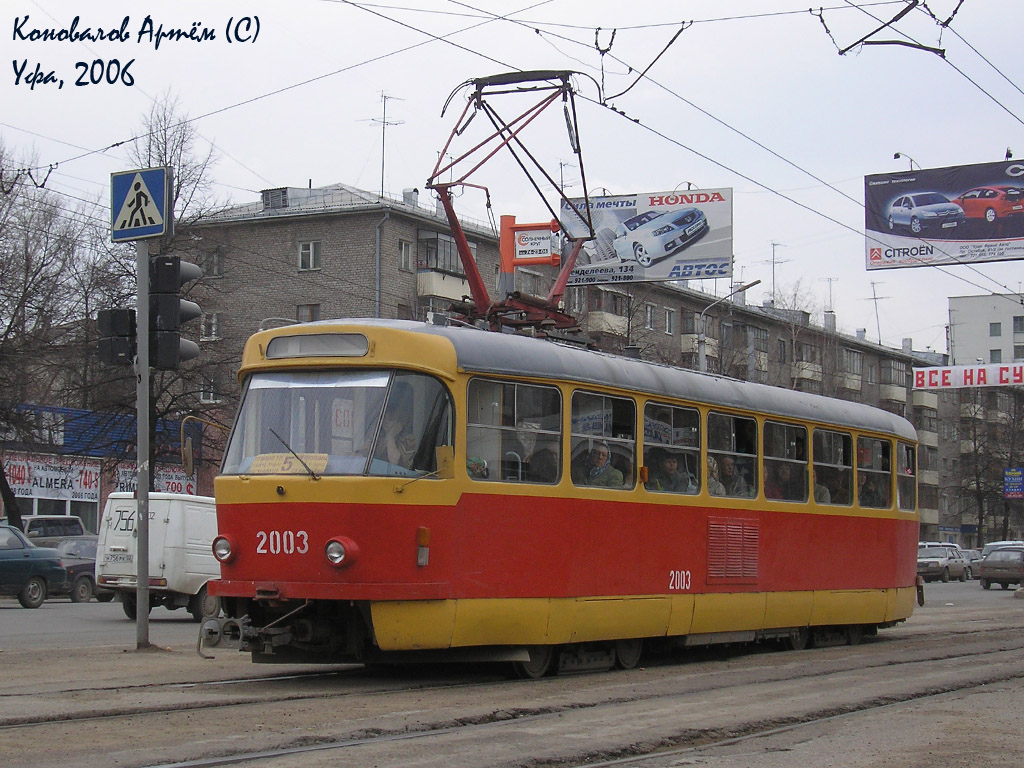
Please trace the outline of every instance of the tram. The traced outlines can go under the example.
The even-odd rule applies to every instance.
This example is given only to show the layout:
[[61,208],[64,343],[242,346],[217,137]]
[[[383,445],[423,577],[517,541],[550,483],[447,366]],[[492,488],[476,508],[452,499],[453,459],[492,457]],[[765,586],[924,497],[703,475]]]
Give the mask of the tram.
[[378,662],[446,659],[505,660],[525,677],[597,666],[634,667],[646,642],[659,640],[683,646],[773,640],[797,649],[812,643],[851,642],[910,617],[916,597],[916,431],[905,419],[867,405],[684,370],[524,336],[409,321],[350,319],[288,326],[256,333],[245,346],[239,375],[244,393],[215,486],[219,534],[213,546],[222,574],[208,589],[222,600],[226,616],[203,624],[205,646],[233,642],[257,662]]

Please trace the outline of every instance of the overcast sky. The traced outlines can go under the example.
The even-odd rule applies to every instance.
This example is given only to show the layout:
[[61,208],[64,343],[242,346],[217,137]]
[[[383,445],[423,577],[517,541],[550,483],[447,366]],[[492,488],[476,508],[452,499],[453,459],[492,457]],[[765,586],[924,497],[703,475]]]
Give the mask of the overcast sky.
[[[577,70],[579,125],[587,187],[622,194],[701,187],[734,189],[735,279],[762,279],[747,300],[759,304],[775,290],[781,301],[799,279],[816,320],[831,301],[842,332],[866,328],[868,339],[895,346],[912,337],[915,349],[946,350],[947,296],[1021,291],[1022,262],[867,272],[864,267],[863,176],[908,169],[910,158],[924,169],[1002,160],[1008,147],[1024,159],[1024,59],[1020,54],[1024,3],[1014,0],[927,0],[871,41],[898,40],[945,51],[945,56],[908,45],[851,46],[908,6],[907,2],[832,1],[820,15],[808,13],[806,0],[717,0],[705,2],[592,1],[448,2],[437,0],[358,3],[340,0],[238,1],[3,0],[5,76],[0,77],[0,138],[9,150],[34,153],[40,166],[33,174],[55,192],[109,204],[109,173],[133,168],[124,150],[113,145],[132,138],[153,101],[170,88],[204,140],[213,143],[221,159],[212,172],[223,200],[250,202],[265,188],[345,183],[376,192],[381,189],[383,103],[387,102],[383,186],[388,194],[423,187],[465,102],[464,89],[441,115],[448,96],[467,79],[516,70]],[[495,218],[509,213],[521,221],[545,221],[548,211],[510,161],[488,164],[471,179],[489,189]],[[559,113],[550,111],[524,134],[524,140],[573,194],[582,194],[581,179]],[[125,31],[126,41],[32,41],[34,29],[69,29],[77,14],[77,31]],[[192,30],[212,32],[213,39],[154,42],[159,28]],[[484,220],[484,195],[469,190],[456,201],[461,213]],[[474,124],[455,149],[462,151],[484,136]],[[729,291],[723,279],[702,288],[721,295]],[[38,64],[41,74],[33,88],[27,83]],[[944,21],[960,6],[945,29],[928,12]]]

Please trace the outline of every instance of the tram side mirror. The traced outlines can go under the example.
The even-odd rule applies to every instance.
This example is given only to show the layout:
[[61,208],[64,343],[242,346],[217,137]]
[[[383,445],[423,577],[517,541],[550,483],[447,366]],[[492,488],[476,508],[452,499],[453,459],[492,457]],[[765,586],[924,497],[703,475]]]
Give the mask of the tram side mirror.
[[450,479],[454,478],[454,450],[453,446],[447,445],[442,445],[435,448],[435,455],[436,477],[440,479]]

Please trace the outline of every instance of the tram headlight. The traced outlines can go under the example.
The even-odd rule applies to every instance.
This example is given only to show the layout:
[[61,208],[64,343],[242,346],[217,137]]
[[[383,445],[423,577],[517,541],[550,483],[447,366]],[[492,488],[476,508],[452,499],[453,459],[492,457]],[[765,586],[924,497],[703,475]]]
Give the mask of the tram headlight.
[[339,568],[348,566],[352,563],[358,554],[359,550],[354,541],[345,537],[335,537],[327,541],[325,548],[325,555],[329,563],[334,566]]
[[234,556],[234,548],[230,539],[225,536],[217,536],[214,540],[212,546],[213,553],[217,560],[223,563],[230,562]]

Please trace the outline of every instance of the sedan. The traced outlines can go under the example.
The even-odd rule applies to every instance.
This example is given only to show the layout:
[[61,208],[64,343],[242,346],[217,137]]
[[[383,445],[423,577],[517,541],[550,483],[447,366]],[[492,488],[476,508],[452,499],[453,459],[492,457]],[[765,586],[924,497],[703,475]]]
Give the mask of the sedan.
[[1024,189],[1012,186],[998,185],[974,188],[964,193],[952,201],[962,208],[966,217],[970,219],[984,219],[987,223],[991,224],[1002,218],[1024,215]]
[[979,582],[984,589],[989,589],[992,584],[1000,584],[1003,589],[1008,589],[1011,584],[1024,584],[1024,548],[1015,546],[1002,548],[990,552],[981,562],[979,573]]
[[26,608],[39,608],[45,600],[51,589],[58,589],[67,581],[67,573],[56,550],[51,548],[38,547],[31,543],[19,529],[6,525],[0,525],[0,593],[16,595],[21,605]]
[[68,575],[67,581],[55,592],[61,594],[69,594],[71,601],[77,603],[88,602],[94,595],[99,602],[108,602],[114,598],[114,591],[95,585],[95,568],[98,536],[88,535],[67,537],[58,541],[55,546],[60,556]]
[[705,214],[699,208],[685,208],[679,210],[663,212],[648,211],[626,220],[617,227],[613,247],[620,261],[635,260],[643,267],[647,267],[688,246],[703,236],[710,228]]
[[968,579],[968,562],[957,546],[929,546],[918,549],[917,564],[917,574],[926,581],[940,580],[948,583],[952,577],[964,582]]
[[889,230],[895,230],[897,226],[907,228],[916,235],[932,231],[950,232],[960,226],[964,221],[964,209],[938,192],[925,192],[900,196],[891,204],[887,220]]

